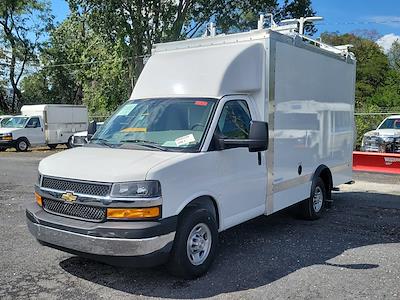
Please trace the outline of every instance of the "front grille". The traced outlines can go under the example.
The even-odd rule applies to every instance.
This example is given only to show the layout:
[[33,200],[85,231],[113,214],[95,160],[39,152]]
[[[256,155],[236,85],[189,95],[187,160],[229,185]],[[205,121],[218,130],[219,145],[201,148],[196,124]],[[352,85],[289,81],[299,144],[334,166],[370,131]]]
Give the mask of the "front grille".
[[91,206],[83,204],[77,203],[70,203],[62,201],[44,198],[42,202],[44,210],[50,213],[53,213],[74,218],[87,220],[92,221],[96,221],[98,222],[104,220],[106,217],[106,208],[104,207]]
[[43,177],[42,183],[42,187],[60,191],[70,191],[75,193],[96,196],[106,196],[109,194],[111,186],[106,184],[101,184],[85,182],[73,181],[69,180],[52,178],[48,177]]

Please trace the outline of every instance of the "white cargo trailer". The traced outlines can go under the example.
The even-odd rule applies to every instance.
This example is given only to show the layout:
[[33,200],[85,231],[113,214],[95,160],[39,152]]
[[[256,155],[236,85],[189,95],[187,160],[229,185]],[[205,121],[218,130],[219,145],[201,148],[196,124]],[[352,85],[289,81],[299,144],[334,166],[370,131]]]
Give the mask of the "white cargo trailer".
[[59,144],[65,144],[71,148],[73,134],[80,131],[86,130],[88,125],[88,114],[86,106],[80,105],[46,104],[41,105],[26,105],[21,108],[21,115],[11,117],[0,131],[0,149],[3,150],[10,147],[14,147],[19,151],[25,151],[31,146],[47,145],[51,148],[55,148]]
[[174,274],[189,278],[201,275],[208,269],[215,255],[219,232],[263,214],[268,215],[295,204],[299,212],[308,219],[319,218],[326,203],[331,200],[332,187],[352,180],[353,115],[355,86],[355,57],[344,47],[333,47],[307,38],[292,31],[286,32],[286,26],[229,35],[210,36],[196,39],[155,45],[129,100],[109,118],[87,146],[60,153],[42,160],[39,166],[40,179],[36,186],[36,201],[27,210],[28,225],[33,235],[45,245],[113,264],[149,265],[166,262]]

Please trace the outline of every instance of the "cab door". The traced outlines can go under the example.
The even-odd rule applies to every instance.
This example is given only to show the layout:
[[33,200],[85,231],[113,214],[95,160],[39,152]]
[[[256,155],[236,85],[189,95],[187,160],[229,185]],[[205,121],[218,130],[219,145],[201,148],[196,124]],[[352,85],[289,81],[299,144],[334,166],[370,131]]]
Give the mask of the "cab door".
[[[218,177],[217,181],[219,190],[223,227],[227,228],[265,213],[266,185],[266,180],[267,176],[265,158],[265,153],[249,152],[249,149],[244,147],[219,150],[213,149],[213,144],[211,141],[209,151],[213,152]],[[221,136],[228,139],[248,139],[251,120],[260,120],[252,100],[244,96],[229,96],[223,98],[220,102],[212,125],[210,129],[214,130],[213,135]]]
[[45,137],[44,132],[43,125],[39,117],[31,117],[25,126],[26,136],[30,143],[30,144],[35,145],[41,145],[45,144]]

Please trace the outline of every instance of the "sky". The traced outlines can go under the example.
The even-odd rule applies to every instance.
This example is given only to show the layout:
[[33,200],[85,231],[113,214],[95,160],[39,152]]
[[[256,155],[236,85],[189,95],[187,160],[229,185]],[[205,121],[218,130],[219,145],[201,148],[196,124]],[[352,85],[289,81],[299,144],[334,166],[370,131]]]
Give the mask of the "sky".
[[[318,16],[324,17],[323,21],[316,23],[318,31],[317,36],[324,31],[344,33],[365,29],[370,30],[376,30],[382,37],[377,41],[386,51],[396,39],[400,39],[400,0],[312,0],[312,5]],[[67,17],[69,11],[67,3],[63,0],[51,0],[53,13],[58,23]]]

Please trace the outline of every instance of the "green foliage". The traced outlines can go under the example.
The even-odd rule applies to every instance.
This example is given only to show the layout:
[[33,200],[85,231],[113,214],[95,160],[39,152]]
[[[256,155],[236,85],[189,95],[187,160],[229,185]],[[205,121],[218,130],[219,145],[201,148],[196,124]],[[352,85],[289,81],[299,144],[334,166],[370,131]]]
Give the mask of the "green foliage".
[[[41,47],[41,38],[46,31],[51,27],[52,19],[49,8],[50,6],[46,0],[2,0],[0,3],[0,41],[2,46],[10,52],[5,54],[7,55],[8,80],[13,90],[12,102],[8,103],[4,97],[0,97],[0,107],[6,111],[16,111],[17,107],[23,103],[23,96],[19,88],[19,84],[29,62],[36,62],[36,51]],[[4,73],[2,78],[4,81]]]
[[400,72],[400,40],[396,40],[393,44],[391,48],[388,53],[388,55],[390,66],[398,72]]

